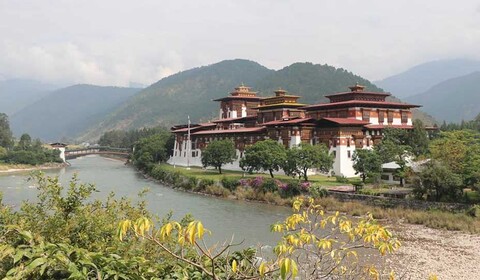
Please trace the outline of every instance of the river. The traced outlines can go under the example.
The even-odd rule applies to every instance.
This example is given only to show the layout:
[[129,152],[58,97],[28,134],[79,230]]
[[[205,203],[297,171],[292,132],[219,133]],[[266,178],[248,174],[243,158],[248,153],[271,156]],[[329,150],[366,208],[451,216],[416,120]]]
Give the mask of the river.
[[[270,232],[270,225],[286,217],[291,211],[286,207],[272,206],[259,203],[227,200],[175,190],[147,178],[131,167],[123,164],[123,162],[98,156],[87,156],[71,160],[71,166],[61,169],[44,171],[49,176],[59,176],[60,181],[66,185],[71,178],[76,173],[81,182],[95,184],[99,192],[93,194],[95,198],[105,198],[113,191],[118,197],[125,196],[134,200],[139,199],[137,195],[143,188],[149,188],[150,190],[145,199],[151,212],[161,217],[173,210],[175,220],[180,218],[189,213],[203,222],[204,226],[212,231],[212,239],[220,242],[229,239],[234,235],[236,241],[244,241],[244,245],[274,245],[280,237]],[[34,182],[28,181],[29,173],[15,173],[0,176],[0,190],[3,194],[5,204],[17,206],[24,200],[35,201],[37,193]]]

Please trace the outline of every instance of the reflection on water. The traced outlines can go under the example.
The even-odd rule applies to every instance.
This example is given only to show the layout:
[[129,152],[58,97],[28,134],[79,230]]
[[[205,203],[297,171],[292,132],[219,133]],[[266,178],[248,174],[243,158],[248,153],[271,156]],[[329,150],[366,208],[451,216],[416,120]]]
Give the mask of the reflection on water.
[[[81,182],[90,183],[95,183],[99,191],[93,195],[98,198],[105,198],[112,190],[118,196],[126,196],[136,200],[139,192],[148,187],[150,191],[145,198],[151,211],[159,216],[163,216],[173,211],[175,219],[179,219],[190,212],[197,219],[202,220],[205,226],[213,232],[212,239],[220,241],[230,239],[234,234],[237,241],[245,240],[244,244],[252,245],[263,244],[273,245],[279,238],[269,231],[271,224],[282,219],[290,213],[289,208],[246,202],[226,200],[174,190],[146,178],[131,168],[118,161],[97,156],[87,156],[71,160],[71,167],[55,170],[49,170],[44,173],[50,176],[59,176],[60,181],[66,184],[76,172]],[[0,176],[0,190],[4,195],[4,203],[17,206],[24,200],[35,200],[37,192],[33,182],[28,180],[29,174],[16,174]]]

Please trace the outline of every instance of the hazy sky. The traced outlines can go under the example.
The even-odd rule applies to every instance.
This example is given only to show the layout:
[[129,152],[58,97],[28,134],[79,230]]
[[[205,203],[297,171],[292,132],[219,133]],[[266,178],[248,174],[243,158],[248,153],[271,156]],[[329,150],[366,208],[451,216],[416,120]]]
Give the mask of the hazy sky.
[[0,78],[29,78],[58,83],[86,83],[123,86],[133,82],[150,84],[165,76],[190,68],[213,63],[226,59],[241,58],[250,59],[277,70],[299,60],[342,67],[372,80],[380,79],[426,61],[447,58],[480,58],[480,0],[319,0],[313,1],[291,0],[196,0],[186,1],[138,0],[134,1],[114,0],[0,0]]

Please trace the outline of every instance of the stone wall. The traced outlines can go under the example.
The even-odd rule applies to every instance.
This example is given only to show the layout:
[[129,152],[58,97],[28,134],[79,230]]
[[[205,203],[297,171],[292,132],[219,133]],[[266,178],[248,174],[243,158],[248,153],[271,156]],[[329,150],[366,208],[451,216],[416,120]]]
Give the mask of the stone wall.
[[348,193],[337,192],[333,191],[329,191],[329,196],[333,197],[341,201],[361,201],[373,206],[385,207],[389,208],[400,207],[417,210],[424,210],[437,209],[449,211],[462,211],[467,209],[472,206],[467,204],[453,203],[433,202],[417,200],[407,199],[394,198],[379,196],[368,195]]

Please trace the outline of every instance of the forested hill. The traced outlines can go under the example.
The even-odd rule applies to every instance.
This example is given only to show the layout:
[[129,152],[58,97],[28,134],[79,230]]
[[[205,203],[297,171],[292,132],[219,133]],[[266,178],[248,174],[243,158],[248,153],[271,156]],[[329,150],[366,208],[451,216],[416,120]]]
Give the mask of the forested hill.
[[423,93],[407,98],[407,101],[424,105],[423,110],[432,115],[439,121],[455,122],[459,123],[463,120],[471,120],[480,113],[480,72],[476,72],[461,77],[455,78],[442,82]]
[[299,102],[311,104],[329,101],[324,96],[335,92],[348,91],[348,87],[358,83],[364,85],[368,90],[375,91],[384,91],[374,85],[369,81],[348,71],[341,68],[337,68],[327,65],[314,64],[306,62],[304,63],[295,63],[277,71],[273,71],[263,79],[259,80],[253,85],[255,90],[260,92],[262,96],[272,95],[274,90],[280,87],[290,92],[301,96]]
[[[215,64],[181,72],[161,80],[140,92],[118,109],[102,122],[90,128],[81,139],[94,139],[99,137],[102,132],[114,129],[127,129],[160,125],[168,126],[177,123],[186,123],[188,114],[193,121],[207,121],[218,116],[218,103],[211,100],[225,96],[237,86],[243,83],[250,86],[262,96],[272,95],[274,90],[281,87],[293,93],[301,96],[300,103],[314,103],[325,101],[324,95],[337,92],[348,90],[348,87],[358,82],[366,86],[368,90],[377,91],[382,90],[363,78],[345,70],[326,65],[307,63],[296,63],[277,71],[268,69],[255,62],[237,59],[224,61]],[[429,119],[421,114],[422,119]]]
[[103,132],[114,129],[128,129],[161,125],[168,126],[175,123],[186,123],[188,114],[194,122],[200,119],[208,120],[218,115],[218,103],[211,100],[226,95],[241,83],[252,85],[273,71],[255,62],[237,59],[224,61],[211,65],[192,69],[164,78],[143,90],[114,112],[104,121],[93,127],[81,138],[86,139],[94,139],[99,137]]
[[76,136],[87,128],[101,121],[113,110],[122,104],[130,97],[141,89],[111,87],[107,87],[88,85],[75,85],[55,91],[38,101],[26,107],[10,117],[12,130],[17,136],[23,133],[29,133],[34,139],[38,137],[46,141],[58,141],[64,137],[71,138]]

